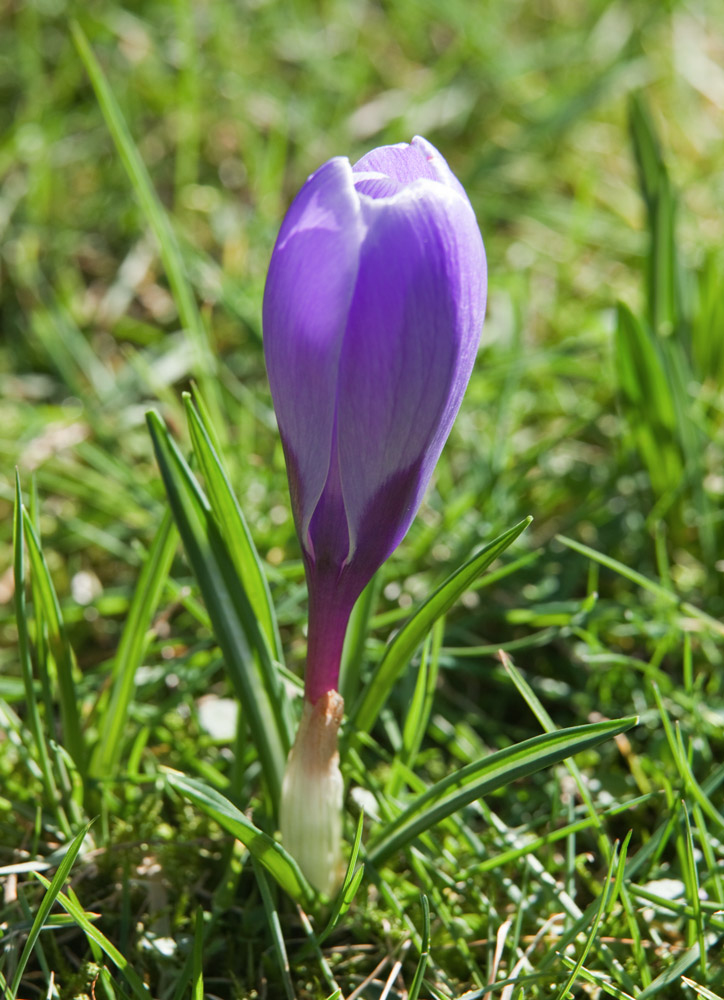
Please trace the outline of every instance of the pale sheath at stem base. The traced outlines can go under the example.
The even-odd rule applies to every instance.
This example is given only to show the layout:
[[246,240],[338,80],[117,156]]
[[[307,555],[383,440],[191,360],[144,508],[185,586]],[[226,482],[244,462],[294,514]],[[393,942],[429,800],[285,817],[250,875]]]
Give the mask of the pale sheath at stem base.
[[339,885],[343,874],[341,856],[343,782],[339,767],[338,732],[343,716],[344,700],[336,690],[330,690],[314,703],[305,698],[303,712],[295,742],[289,754],[282,786],[280,809],[280,828],[284,847],[295,859],[309,882],[320,892],[330,896]]

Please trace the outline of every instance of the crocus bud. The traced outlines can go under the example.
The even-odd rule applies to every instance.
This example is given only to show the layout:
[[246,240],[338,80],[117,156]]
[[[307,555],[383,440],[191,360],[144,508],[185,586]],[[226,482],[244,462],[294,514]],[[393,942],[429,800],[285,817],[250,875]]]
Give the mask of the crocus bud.
[[337,689],[344,636],[353,605],[372,576],[407,533],[458,410],[472,370],[484,316],[486,292],[486,264],[482,240],[470,202],[442,156],[422,137],[410,143],[374,149],[352,167],[345,157],[332,158],[307,180],[284,219],[271,259],[263,303],[264,347],[271,389],[286,458],[294,518],[303,553],[309,596],[309,622],[304,711],[283,783],[280,816],[283,841],[313,885],[329,894],[339,879],[342,787],[335,740],[344,705]]
[[271,258],[263,304],[264,347],[273,400],[286,457],[294,517],[303,552],[309,595],[309,628],[305,692],[311,703],[337,687],[341,650],[351,609],[372,575],[397,546],[410,526],[456,415],[474,363],[485,310],[486,266],[482,239],[469,199],[439,152],[422,137],[415,137],[411,143],[376,148],[352,166],[345,157],[334,157],[306,181],[285,218]]

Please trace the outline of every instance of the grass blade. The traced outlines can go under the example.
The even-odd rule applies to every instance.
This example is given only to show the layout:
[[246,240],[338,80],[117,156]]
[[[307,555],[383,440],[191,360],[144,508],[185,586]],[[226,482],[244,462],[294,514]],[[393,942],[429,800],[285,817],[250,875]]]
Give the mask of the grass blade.
[[428,725],[433,704],[439,669],[439,659],[444,630],[444,618],[440,618],[434,625],[424,644],[414,690],[404,725],[401,746],[397,753],[391,770],[386,794],[393,799],[398,795],[402,785],[404,770],[414,768],[414,763]]
[[640,189],[648,208],[652,209],[659,192],[663,163],[662,151],[650,115],[640,94],[632,95],[629,106],[629,126],[638,173]]
[[73,654],[66,633],[59,602],[37,534],[27,511],[23,510],[25,535],[31,567],[36,582],[43,615],[47,627],[49,644],[57,669],[58,691],[65,746],[81,774],[83,774],[86,751],[84,738],[79,716],[74,676],[75,670]]
[[149,626],[159,602],[178,542],[178,534],[169,510],[165,515],[155,536],[139,579],[126,619],[113,670],[113,687],[99,721],[100,741],[94,751],[89,772],[96,777],[114,777],[120,756],[123,732],[135,689],[135,677],[146,648]]
[[654,492],[659,496],[679,488],[683,469],[682,456],[676,440],[677,417],[672,390],[658,343],[647,325],[642,324],[624,304],[619,303],[616,331],[616,366],[625,405],[629,413],[629,422],[634,440],[649,474]]
[[669,988],[680,980],[683,974],[700,959],[700,948],[698,943],[686,950],[671,966],[666,969],[646,988],[638,995],[637,1000],[648,1000],[652,997],[662,993],[667,997]]
[[91,81],[97,100],[139,203],[159,246],[161,257],[181,322],[191,341],[200,383],[204,392],[213,404],[215,417],[219,415],[218,384],[215,379],[216,361],[190,283],[186,274],[180,249],[168,216],[155,190],[147,169],[142,159],[111,88],[80,25],[72,20],[71,27],[74,43]]
[[368,852],[369,861],[380,864],[420,834],[467,804],[522,777],[529,775],[624,732],[637,724],[637,716],[576,727],[541,735],[498,751],[466,766],[430,787],[393,820],[373,842]]
[[51,909],[74,863],[91,824],[89,823],[79,832],[70,844],[51,882],[42,879],[47,889],[34,920],[20,958],[10,987],[11,995],[15,997],[19,988],[23,974],[39,935],[49,915]]
[[[132,989],[134,996],[139,1000],[151,1000],[151,995],[140,976],[135,971],[128,961],[89,918],[72,892],[68,895],[58,891],[57,900],[85,934],[89,941],[100,948],[124,975]],[[40,874],[35,872],[35,877],[45,885],[49,887],[50,883]]]
[[702,913],[700,894],[700,884],[696,861],[696,852],[686,802],[682,801],[684,824],[685,863],[683,873],[684,880],[687,887],[687,899],[690,900],[693,911],[693,920],[694,930],[699,946],[700,967],[702,978],[707,978],[707,953],[704,924]]
[[436,620],[447,612],[480,574],[484,572],[518,537],[533,520],[529,516],[504,533],[484,548],[450,576],[418,609],[391,641],[380,663],[367,684],[363,695],[351,712],[351,727],[353,731],[370,732],[396,680],[406,667],[414,653]]
[[556,1000],[565,1000],[571,988],[575,983],[584,964],[586,958],[594,942],[598,928],[609,905],[609,900],[613,901],[615,897],[613,878],[614,869],[618,863],[617,846],[611,853],[607,874],[604,881],[604,887],[601,893],[598,907],[592,925],[581,953],[577,960],[565,985],[556,996]]
[[270,931],[272,936],[272,941],[285,991],[288,1000],[296,1000],[296,996],[290,973],[290,966],[279,916],[265,871],[252,855],[252,861],[256,878]]
[[359,855],[364,825],[364,812],[360,812],[356,833],[344,879],[335,899],[330,917],[323,931],[316,938],[316,945],[320,946],[337,924],[339,920],[351,906],[364,874],[364,864],[355,869]]
[[425,894],[421,894],[421,902],[423,914],[423,921],[422,944],[418,963],[410,990],[409,995],[409,1000],[417,1000],[422,984],[425,971],[428,963],[430,944],[430,919],[428,898]]
[[194,941],[192,955],[192,979],[191,1000],[204,1000],[203,959],[204,933],[204,925],[203,910],[200,906],[196,912],[194,932]]
[[16,469],[16,493],[13,528],[14,562],[14,598],[18,639],[18,650],[25,694],[27,721],[34,742],[47,800],[53,803],[61,828],[70,837],[70,829],[64,812],[50,762],[50,756],[43,729],[36,696],[29,639],[26,601],[25,560],[25,547],[23,506],[19,475]]
[[[557,731],[553,721],[535,693],[520,672],[505,653],[501,651],[500,658],[506,672],[545,732]],[[599,832],[599,845],[605,858],[609,857],[610,853],[609,842],[601,830],[602,826],[599,813],[589,791],[588,786],[581,773],[574,761],[568,760],[566,765],[577,786],[579,794]]]
[[648,264],[649,308],[652,329],[660,336],[667,336],[674,332],[678,319],[678,269],[675,236],[675,198],[652,118],[641,95],[632,96],[629,108],[629,125],[638,171],[640,189],[646,205],[648,227],[651,239]]
[[689,602],[680,601],[676,594],[630,567],[619,561],[584,544],[562,535],[557,535],[556,539],[567,547],[582,554],[628,579],[633,583],[653,594],[663,601],[676,606],[684,615],[695,618],[720,636],[724,636],[724,625],[707,613]]
[[708,989],[707,987],[697,983],[686,976],[682,976],[681,981],[695,991],[698,997],[702,998],[702,1000],[724,1000],[721,996]]

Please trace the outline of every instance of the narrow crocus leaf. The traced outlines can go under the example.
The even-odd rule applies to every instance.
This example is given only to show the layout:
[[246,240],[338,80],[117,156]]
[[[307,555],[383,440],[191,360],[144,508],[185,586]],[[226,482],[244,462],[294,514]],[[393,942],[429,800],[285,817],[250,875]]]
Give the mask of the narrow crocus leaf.
[[270,656],[268,647],[207,499],[158,415],[151,411],[147,416],[149,429],[173,514],[189,561],[199,584],[218,643],[224,655],[226,665],[240,698],[247,722],[257,749],[274,807],[278,805],[284,764],[290,741],[284,706],[285,692]]
[[274,248],[265,291],[263,315],[265,353],[273,399],[286,456],[294,517],[302,548],[309,591],[309,620],[306,696],[312,703],[338,686],[340,655],[351,608],[376,570],[398,545],[411,524],[458,410],[473,367],[484,316],[487,281],[483,243],[470,201],[438,151],[420,136],[410,142],[372,150],[353,167],[343,156],[328,161],[308,179],[289,210]]
[[582,751],[588,749],[633,727],[638,721],[637,717],[629,717],[619,720],[607,721],[544,734],[511,746],[472,763],[436,783],[419,796],[373,840],[368,850],[368,860],[374,864],[380,864],[422,833],[467,804],[495,790]]
[[178,772],[166,769],[165,773],[168,784],[186,799],[192,801],[230,833],[245,845],[258,862],[267,870],[281,887],[294,899],[305,904],[310,904],[314,898],[314,893],[295,861],[280,844],[253,824],[242,811],[217,791],[198,779],[192,779]]
[[415,651],[428,633],[436,620],[446,613],[479,576],[514,542],[530,523],[532,518],[528,517],[509,529],[475,554],[444,581],[414,613],[390,642],[378,666],[351,714],[355,731],[369,732],[385,702],[396,680],[406,667]]
[[198,410],[189,395],[185,393],[184,401],[192,445],[204,479],[211,506],[250,603],[269,645],[271,653],[280,659],[281,653],[280,642],[274,609],[262,564],[241,508],[233,492],[218,449],[212,439],[211,427],[202,407]]

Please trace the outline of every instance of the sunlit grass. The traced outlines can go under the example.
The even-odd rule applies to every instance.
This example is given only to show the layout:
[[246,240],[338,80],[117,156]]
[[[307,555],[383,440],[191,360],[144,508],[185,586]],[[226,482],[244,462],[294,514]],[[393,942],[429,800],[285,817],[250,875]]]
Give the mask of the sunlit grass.
[[[0,34],[0,210],[3,329],[0,351],[0,984],[4,996],[285,997],[696,997],[724,997],[722,590],[723,404],[720,94],[708,66],[722,63],[722,15],[716,3],[639,4],[431,4],[399,0],[391,5],[153,4],[133,13],[106,1],[90,13],[59,5],[19,4]],[[272,242],[289,198],[321,160],[428,133],[469,189],[487,243],[492,297],[476,373],[425,505],[405,542],[360,601],[348,640],[342,684],[354,727],[343,732],[349,871],[338,900],[321,905],[282,850],[274,847],[274,779],[296,711],[304,652],[305,589],[260,345],[261,288]],[[485,785],[485,769],[527,739],[554,748],[573,726],[600,735],[635,714],[639,725],[516,781]],[[458,592],[453,574],[481,548],[532,514],[534,522]],[[235,616],[223,618],[213,595],[240,577]],[[217,576],[190,546],[207,528]],[[455,601],[412,618],[441,584]],[[286,693],[266,704],[271,674]],[[270,712],[277,744],[261,743]],[[199,387],[200,414],[182,393]],[[182,539],[169,512],[169,482]]]

